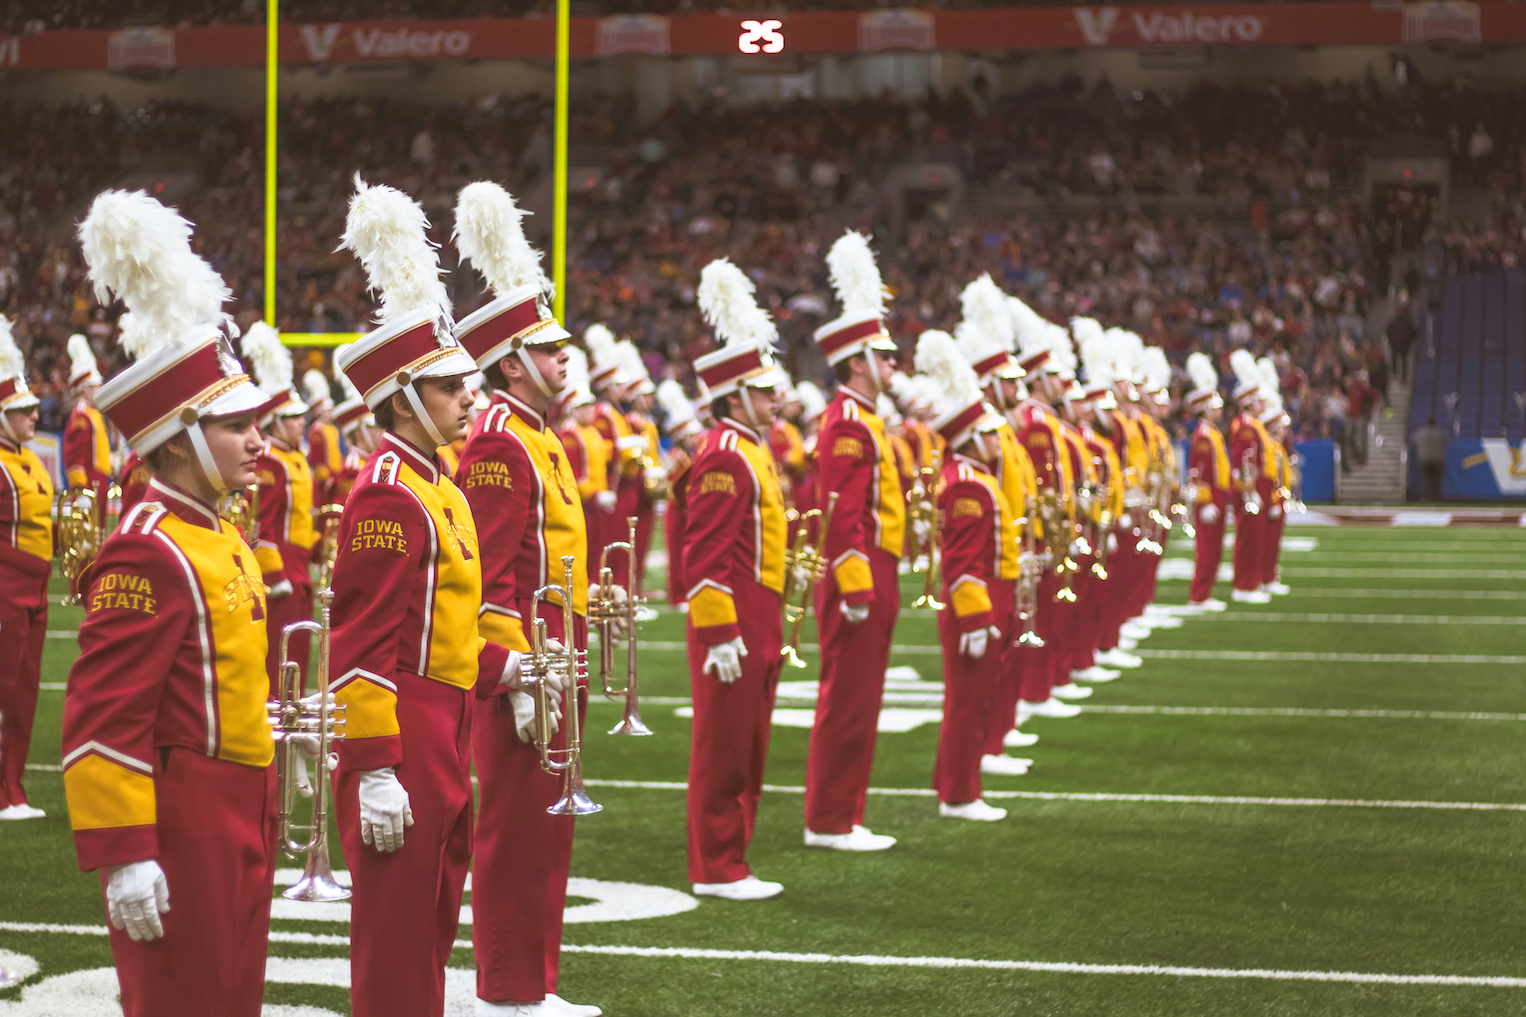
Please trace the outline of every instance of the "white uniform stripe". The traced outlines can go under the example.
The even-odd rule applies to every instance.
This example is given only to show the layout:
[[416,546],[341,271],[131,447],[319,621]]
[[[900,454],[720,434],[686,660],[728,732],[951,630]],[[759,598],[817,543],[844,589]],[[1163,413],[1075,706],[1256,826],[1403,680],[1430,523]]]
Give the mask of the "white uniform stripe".
[[212,658],[212,641],[207,609],[198,575],[179,547],[165,534],[156,530],[152,534],[169,547],[184,569],[189,587],[189,592],[196,607],[198,620],[197,626],[201,647],[204,705],[207,727],[207,756],[215,756],[217,749],[216,679],[215,668]]

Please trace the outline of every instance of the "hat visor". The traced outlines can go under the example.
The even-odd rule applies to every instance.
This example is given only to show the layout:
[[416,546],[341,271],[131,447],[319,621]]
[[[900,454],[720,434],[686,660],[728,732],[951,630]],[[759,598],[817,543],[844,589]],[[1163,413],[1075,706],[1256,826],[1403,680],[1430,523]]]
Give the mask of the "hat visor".
[[258,417],[270,412],[288,398],[288,393],[284,392],[272,397],[247,380],[222,394],[201,410],[199,415],[204,418],[230,417],[251,412]]
[[23,410],[40,406],[40,399],[33,393],[29,391],[24,394],[5,404],[0,410],[7,412]]
[[447,355],[419,370],[410,372],[411,378],[415,380],[427,378],[443,378],[472,375],[478,372],[478,366],[463,350],[455,349]]
[[739,384],[748,388],[767,389],[784,389],[789,386],[790,380],[786,372],[777,365],[770,365],[757,375],[743,380]]

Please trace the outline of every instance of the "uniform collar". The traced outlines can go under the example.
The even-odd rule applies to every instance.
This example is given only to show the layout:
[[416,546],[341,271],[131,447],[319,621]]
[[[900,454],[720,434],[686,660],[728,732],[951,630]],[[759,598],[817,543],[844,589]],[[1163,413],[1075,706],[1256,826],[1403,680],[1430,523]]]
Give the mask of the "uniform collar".
[[411,443],[392,432],[386,431],[383,436],[378,449],[395,451],[422,477],[432,484],[439,484],[440,470],[437,457],[433,455],[427,455]]
[[269,445],[284,452],[290,453],[295,450],[282,440],[270,435],[268,441]]
[[19,453],[20,449],[19,445],[8,437],[0,433],[0,448],[13,453]]
[[535,410],[520,400],[502,390],[494,390],[491,400],[507,406],[512,414],[539,431],[544,431],[546,427],[546,418],[544,414]]
[[976,458],[960,453],[954,453],[953,457],[955,461],[961,465],[965,465],[978,472],[987,474],[991,474],[991,470],[988,464]]
[[158,502],[178,518],[190,524],[213,530],[220,530],[220,525],[216,511],[200,499],[154,476],[148,484],[150,493],[145,500],[154,500],[156,495]]
[[839,386],[838,390],[838,394],[842,396],[853,400],[859,404],[863,409],[872,414],[877,414],[877,402],[868,398],[845,386]]
[[761,437],[754,429],[731,418],[725,417],[720,422],[722,427],[736,431],[744,438],[756,445],[761,445]]

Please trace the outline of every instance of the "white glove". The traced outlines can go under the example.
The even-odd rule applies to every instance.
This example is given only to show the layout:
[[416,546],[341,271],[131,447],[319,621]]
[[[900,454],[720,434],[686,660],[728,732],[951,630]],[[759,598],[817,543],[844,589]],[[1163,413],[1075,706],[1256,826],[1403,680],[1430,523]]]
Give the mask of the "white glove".
[[372,845],[379,851],[390,852],[401,848],[404,842],[404,829],[414,823],[407,791],[396,778],[394,768],[362,772],[360,776],[359,798],[362,842]]
[[1117,553],[1118,547],[1118,541],[1115,533],[1109,533],[1106,538],[1107,546],[1107,550],[1109,554]]
[[522,684],[522,663],[523,653],[511,650],[502,673],[498,684],[498,688],[519,689]]
[[619,438],[617,441],[617,448],[624,451],[637,450],[648,450],[648,440],[645,435],[638,435],[634,434]]
[[748,652],[740,636],[727,642],[709,646],[702,673],[714,672],[720,683],[731,685],[741,676],[741,667],[740,658],[747,656]]
[[273,600],[282,598],[290,595],[294,592],[291,581],[284,579],[272,586],[268,586],[266,592],[267,600]]
[[[624,639],[627,633],[626,619],[623,613],[619,613],[613,620],[612,634],[615,639]],[[624,587],[614,585],[611,589],[613,598],[616,604],[622,604],[630,598]]]
[[[526,743],[532,743],[537,714],[537,699],[528,693],[516,690],[508,694],[515,713],[516,733],[520,740]],[[559,730],[562,717],[562,693],[559,687],[554,683],[547,686],[553,705],[550,713],[549,730],[544,734],[548,743]]]
[[999,630],[993,626],[972,631],[961,634],[959,652],[964,655],[977,660],[982,658],[986,652],[989,640],[999,635]]
[[931,522],[922,518],[914,521],[912,525],[914,546],[918,548],[925,547],[931,538]]
[[869,604],[851,605],[844,602],[840,606],[841,613],[848,622],[855,625],[860,624],[866,620],[869,614]]
[[1273,504],[1268,511],[1269,518],[1275,519],[1280,517],[1282,513],[1282,508],[1280,504]]
[[1130,513],[1124,512],[1119,516],[1118,523],[1119,528],[1126,531],[1133,528],[1133,521]]
[[614,512],[617,504],[617,496],[615,492],[607,490],[603,490],[598,492],[595,496],[595,503],[597,508],[601,511],[608,513]]
[[1218,521],[1219,515],[1219,511],[1216,505],[1210,502],[1202,506],[1199,512],[1199,517],[1202,524],[1210,526],[1214,525]]
[[121,865],[110,870],[106,890],[108,913],[112,925],[119,930],[125,930],[133,941],[151,941],[164,936],[161,915],[170,911],[169,892],[165,875],[156,861],[147,860]]
[[643,470],[643,480],[645,484],[655,486],[665,482],[667,476],[666,471],[659,467],[651,467]]

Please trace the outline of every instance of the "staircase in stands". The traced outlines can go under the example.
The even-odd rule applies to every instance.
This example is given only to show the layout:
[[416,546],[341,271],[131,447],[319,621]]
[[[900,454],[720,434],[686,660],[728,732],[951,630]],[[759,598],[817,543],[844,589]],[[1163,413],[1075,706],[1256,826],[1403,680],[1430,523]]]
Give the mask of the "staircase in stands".
[[1405,481],[1407,466],[1407,423],[1409,415],[1410,385],[1392,378],[1388,387],[1389,404],[1375,412],[1369,425],[1367,462],[1353,465],[1350,473],[1345,473],[1338,479],[1337,500],[1343,504],[1366,504],[1399,505],[1405,501]]

